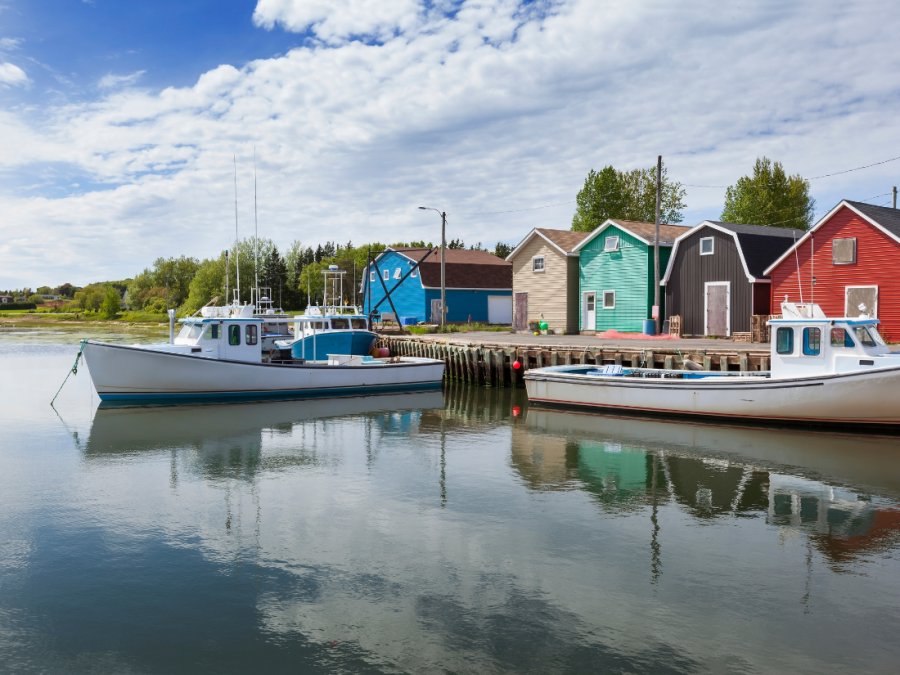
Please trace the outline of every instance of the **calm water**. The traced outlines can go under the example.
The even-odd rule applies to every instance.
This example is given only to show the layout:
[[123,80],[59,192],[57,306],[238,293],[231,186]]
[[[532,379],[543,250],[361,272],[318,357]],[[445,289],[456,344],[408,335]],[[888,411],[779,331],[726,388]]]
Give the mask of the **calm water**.
[[900,450],[897,440],[626,420],[529,409],[520,392],[452,387],[435,393],[324,401],[157,408],[100,408],[85,370],[69,380],[53,411],[48,404],[76,354],[74,333],[0,333],[0,412],[5,439],[0,450],[0,671],[7,673],[620,673],[896,673],[900,667]]

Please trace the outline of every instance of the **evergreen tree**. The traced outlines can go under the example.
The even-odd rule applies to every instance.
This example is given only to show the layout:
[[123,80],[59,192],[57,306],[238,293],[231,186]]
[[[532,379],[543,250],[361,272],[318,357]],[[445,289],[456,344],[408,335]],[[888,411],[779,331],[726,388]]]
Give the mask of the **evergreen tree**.
[[510,255],[514,247],[510,245],[505,244],[501,242],[498,242],[493,253],[496,256],[503,259]]
[[321,244],[319,244],[315,252],[313,263],[319,263],[326,257],[325,252]]
[[772,162],[767,157],[757,158],[752,175],[743,177],[726,190],[725,203],[720,219],[725,222],[740,223],[802,229],[806,230],[812,225],[815,212],[815,201],[809,193],[809,184],[800,175],[788,176],[780,162]]

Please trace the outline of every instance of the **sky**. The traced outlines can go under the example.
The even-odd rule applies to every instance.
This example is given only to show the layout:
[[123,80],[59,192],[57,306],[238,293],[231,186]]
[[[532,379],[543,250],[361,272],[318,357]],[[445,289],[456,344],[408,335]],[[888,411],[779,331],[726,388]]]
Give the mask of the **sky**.
[[900,16],[869,0],[752,3],[574,0],[156,0],[142,3],[105,0],[0,0],[0,288],[85,283],[131,277],[163,255],[215,256],[235,239],[235,177],[239,236],[253,234],[255,150],[258,231],[284,249],[291,243],[439,241],[440,217],[418,205],[447,211],[449,236],[473,244],[517,243],[534,227],[569,229],[576,195],[590,169],[651,167],[662,154],[671,178],[687,185],[685,225],[720,217],[724,193],[763,154],[808,179],[822,214],[844,198],[884,204],[898,179],[900,160],[824,178],[817,177],[900,157],[900,128],[896,123],[900,85]]

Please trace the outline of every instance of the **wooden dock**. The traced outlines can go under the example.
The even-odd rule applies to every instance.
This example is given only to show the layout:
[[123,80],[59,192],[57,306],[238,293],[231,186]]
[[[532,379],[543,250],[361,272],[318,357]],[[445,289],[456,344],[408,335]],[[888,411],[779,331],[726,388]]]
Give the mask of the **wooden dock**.
[[388,348],[392,356],[419,356],[444,360],[446,364],[445,379],[491,387],[523,387],[523,374],[530,369],[551,366],[579,364],[603,365],[616,364],[634,367],[682,369],[684,360],[690,359],[707,370],[734,371],[769,371],[769,349],[757,344],[724,342],[711,347],[704,344],[693,349],[680,339],[677,346],[663,342],[631,341],[636,344],[593,345],[557,344],[513,344],[499,340],[467,340],[465,336],[438,335],[418,336],[389,336],[381,335],[376,346]]

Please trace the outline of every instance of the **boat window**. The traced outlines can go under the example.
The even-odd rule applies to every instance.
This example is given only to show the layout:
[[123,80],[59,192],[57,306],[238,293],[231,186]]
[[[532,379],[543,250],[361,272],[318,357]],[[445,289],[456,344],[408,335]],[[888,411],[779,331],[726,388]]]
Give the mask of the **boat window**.
[[185,324],[182,327],[177,337],[180,339],[186,338],[189,336],[191,329],[190,325]]
[[357,329],[366,329],[366,320],[358,318],[351,319],[351,324],[352,328]]
[[201,324],[193,324],[187,337],[190,339],[196,340],[199,338],[203,331],[204,326]]
[[855,330],[857,338],[864,347],[874,347],[878,345],[865,326],[856,326]]
[[241,344],[241,331],[239,325],[230,325],[228,330],[229,336],[229,346],[237,346]]
[[208,329],[204,336],[206,340],[207,339],[219,339],[219,330],[220,326],[217,324],[211,324]]
[[793,354],[793,337],[794,333],[793,328],[785,327],[778,327],[776,334],[776,349],[778,354]]
[[256,345],[258,340],[257,334],[258,328],[256,325],[248,325],[245,332],[246,336],[246,345]]
[[803,332],[803,355],[819,355],[821,350],[820,340],[821,336],[821,330],[817,327],[806,327]]
[[331,325],[332,329],[337,330],[342,330],[350,328],[348,319],[331,319]]
[[844,328],[831,328],[831,344],[832,348],[852,348],[856,346],[848,330]]

